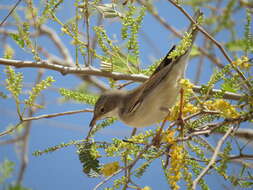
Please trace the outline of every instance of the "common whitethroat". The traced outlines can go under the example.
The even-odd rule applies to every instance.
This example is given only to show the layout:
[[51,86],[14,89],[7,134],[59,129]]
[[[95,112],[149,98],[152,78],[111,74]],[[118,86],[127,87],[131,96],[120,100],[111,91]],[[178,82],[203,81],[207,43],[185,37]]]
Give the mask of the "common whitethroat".
[[[184,54],[172,59],[168,57],[170,54],[176,47],[174,45],[150,77],[149,79],[135,89],[127,91],[123,90],[113,90],[107,91],[100,96],[95,105],[93,118],[90,123],[90,127],[94,126],[97,120],[109,117],[115,117],[126,124],[135,128],[139,128],[149,126],[159,122],[165,118],[168,114],[169,110],[175,103],[180,90],[180,81],[184,76],[187,65],[190,52],[198,30],[192,23],[187,32],[191,34],[191,44]],[[194,17],[196,19],[202,14],[199,10]]]

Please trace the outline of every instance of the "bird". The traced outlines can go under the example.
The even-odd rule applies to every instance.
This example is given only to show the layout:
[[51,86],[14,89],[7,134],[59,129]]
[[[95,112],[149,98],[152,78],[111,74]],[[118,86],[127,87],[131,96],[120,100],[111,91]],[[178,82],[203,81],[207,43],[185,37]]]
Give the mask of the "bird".
[[[187,32],[191,34],[191,44],[183,54],[174,58],[170,58],[169,56],[176,48],[175,44],[167,54],[156,69],[146,81],[137,87],[131,90],[122,90],[115,89],[104,92],[98,99],[94,106],[93,117],[89,125],[92,129],[96,122],[98,120],[110,117],[115,117],[127,125],[136,128],[140,128],[150,126],[163,120],[168,114],[170,108],[175,104],[181,88],[179,82],[183,78],[187,67],[189,55],[191,51],[194,41],[198,32],[198,28],[193,24],[191,24]],[[194,19],[198,18],[202,13],[199,11],[195,13]]]

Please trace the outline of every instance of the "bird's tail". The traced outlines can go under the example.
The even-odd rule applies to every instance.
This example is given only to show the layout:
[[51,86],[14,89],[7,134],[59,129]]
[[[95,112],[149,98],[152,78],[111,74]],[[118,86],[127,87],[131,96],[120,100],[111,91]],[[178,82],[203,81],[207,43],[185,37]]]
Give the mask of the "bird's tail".
[[[176,48],[175,44],[169,51],[165,57],[163,59],[159,65],[156,69],[152,74],[151,76],[155,75],[157,73],[163,69],[164,68],[171,64],[173,60],[172,58],[169,58],[169,56]],[[191,23],[187,31],[188,34],[191,34],[191,44],[188,48],[184,55],[188,56],[190,52],[197,35],[198,31],[198,29],[195,25],[194,23]],[[193,18],[195,21],[199,19],[199,17],[203,15],[203,13],[199,10],[197,10],[194,15]],[[181,59],[179,58],[183,56],[183,55],[177,58]]]

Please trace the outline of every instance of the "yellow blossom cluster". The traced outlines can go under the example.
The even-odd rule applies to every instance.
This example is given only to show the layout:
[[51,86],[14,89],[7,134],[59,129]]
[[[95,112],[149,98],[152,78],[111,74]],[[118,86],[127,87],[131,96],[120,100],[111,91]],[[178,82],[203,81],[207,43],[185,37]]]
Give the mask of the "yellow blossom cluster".
[[145,187],[140,190],[152,190],[151,187],[147,186],[145,186]]
[[235,118],[239,117],[240,114],[237,111],[234,106],[229,103],[226,101],[222,99],[216,99],[214,100],[209,100],[204,103],[204,106],[208,108],[209,110],[213,111],[217,111],[221,112],[221,115],[226,118]]
[[[184,103],[186,100],[187,102],[187,95],[189,95],[193,93],[193,89],[194,85],[187,79],[181,79],[180,81],[180,85],[181,87],[184,91],[184,99],[182,113],[182,116],[186,116],[190,114],[196,113],[196,112],[200,110],[197,107],[190,103]],[[182,102],[181,103],[180,100],[170,109],[170,113],[169,115],[166,119],[169,121],[173,121],[177,120],[179,115],[180,109],[180,105]]]
[[101,172],[105,177],[106,175],[106,177],[111,175],[117,171],[118,171],[120,167],[118,162],[113,162],[103,165],[103,167],[101,168]]
[[169,183],[172,189],[173,190],[177,190],[179,189],[179,185],[177,185],[177,183],[181,178],[182,177],[181,170],[184,166],[184,150],[182,145],[175,144],[173,145],[172,145],[170,153],[171,158],[170,161],[169,175],[168,177]]
[[4,58],[9,59],[11,59],[14,55],[15,52],[13,48],[7,44],[4,51]]
[[184,157],[185,157],[184,150],[183,146],[176,143],[175,138],[175,130],[167,130],[163,136],[163,137],[162,141],[172,145],[170,149],[170,166],[168,174],[168,180],[172,190],[177,190],[179,189],[179,185],[177,185],[177,182],[181,179],[182,175],[181,173],[181,169],[183,169],[185,163],[184,160],[185,160]]
[[190,115],[188,114],[193,114],[199,111],[199,108],[190,103],[188,103],[184,105],[183,108],[182,112],[183,116]]
[[69,32],[67,28],[65,27],[61,27],[61,31],[64,33],[68,34]]
[[237,58],[236,60],[232,62],[233,65],[238,66],[242,69],[247,70],[249,69],[251,65],[250,66],[249,59],[249,58],[245,56],[240,57],[242,58]]
[[175,131],[176,130],[167,130],[164,134],[162,140],[162,142],[165,142],[169,144],[174,144],[175,142],[175,137],[174,139]]
[[[187,103],[183,105],[182,114],[182,116],[185,116],[193,114],[199,111],[199,108],[194,105],[190,103]],[[179,106],[180,108],[179,104],[181,103],[178,103],[174,106],[173,106],[168,117],[166,119],[169,121],[174,121],[178,119],[179,114],[180,110]]]
[[187,79],[181,79],[179,83],[182,89],[183,88],[184,89],[184,93],[191,93],[189,94],[193,93],[193,89],[191,89],[195,86]]

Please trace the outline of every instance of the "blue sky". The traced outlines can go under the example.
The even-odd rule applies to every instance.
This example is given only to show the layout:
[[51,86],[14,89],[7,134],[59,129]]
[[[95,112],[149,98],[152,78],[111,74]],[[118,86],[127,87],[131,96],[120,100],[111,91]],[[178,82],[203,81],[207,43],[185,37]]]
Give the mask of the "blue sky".
[[[91,118],[91,113],[82,113],[79,114],[40,120],[33,122],[31,132],[29,147],[29,163],[25,175],[24,186],[37,190],[43,190],[58,189],[65,190],[70,189],[81,190],[93,188],[101,179],[89,179],[82,173],[82,169],[74,146],[62,149],[53,153],[37,157],[32,156],[32,152],[38,150],[42,150],[48,147],[73,140],[79,140],[85,137],[88,130],[88,124]],[[47,90],[43,93],[43,99],[47,100],[46,108],[38,111],[35,115],[55,113],[86,108],[90,106],[72,102],[61,104],[59,101],[60,94],[54,88],[58,88],[62,87],[71,89],[81,83],[80,79],[74,76],[70,75],[63,76],[59,73],[52,71],[46,71],[44,77],[51,75],[56,81],[51,89]],[[142,29],[145,33],[155,44],[160,55],[165,55],[172,45],[179,41],[168,31],[167,31],[154,20],[152,16],[146,15],[144,20]],[[166,1],[160,1],[156,3],[160,15],[171,25],[179,30],[186,29],[189,23],[185,17],[176,9]],[[143,186],[147,185],[155,189],[167,189],[167,184],[164,176],[161,175],[160,162],[156,161],[151,166],[150,171],[146,173],[138,183]],[[0,127],[2,132],[7,125],[17,123],[17,117],[13,100],[9,99],[5,100],[0,98],[0,105],[1,109],[0,120]],[[101,131],[97,135],[97,139],[108,140],[114,137],[122,139],[130,134],[132,129],[117,121],[113,126],[107,128]],[[145,41],[144,37],[141,35],[139,39],[140,43],[141,61],[143,69],[153,62],[152,60],[160,58],[154,51]],[[20,162],[17,156],[15,147],[10,144],[5,146],[0,146],[0,163],[6,158],[16,162],[16,169],[14,173],[14,180],[16,178]],[[74,1],[66,1],[60,8],[58,15],[64,22],[74,14],[75,9],[69,9],[72,5]],[[19,48],[13,41],[8,39],[8,43],[15,49],[15,59],[26,60],[31,60],[32,56]],[[32,84],[35,80],[37,69],[18,69],[17,71],[24,73],[24,79],[26,84]],[[67,46],[74,57],[74,47],[69,44],[70,38],[61,34],[59,25],[51,22],[47,24],[58,31],[63,42]],[[197,69],[197,60],[191,60],[186,75],[187,78],[193,79]],[[207,60],[205,63],[204,75],[201,76],[201,83],[205,83],[209,78],[213,68]],[[108,29],[108,33],[117,34],[120,27],[120,23],[116,21],[110,23],[107,20]],[[58,54],[50,41],[43,38],[37,42],[42,45],[49,51]],[[238,27],[239,33],[243,27],[244,23],[241,18],[245,18],[244,13],[238,13],[235,19],[239,26]],[[0,65],[0,91],[7,92],[3,86],[5,75],[3,71],[4,67]],[[223,179],[211,177],[209,181],[213,189]],[[0,21],[8,13],[2,9],[0,12]],[[11,5],[14,1],[2,0],[1,4]],[[226,34],[220,34],[217,40],[222,40],[226,39]],[[196,43],[201,43],[202,36],[200,36]],[[0,56],[2,57],[4,51],[0,48]],[[221,58],[225,64],[227,63],[222,56]],[[212,179],[218,182],[212,184]],[[189,7],[185,8],[191,12]],[[148,129],[154,129],[153,126]]]

